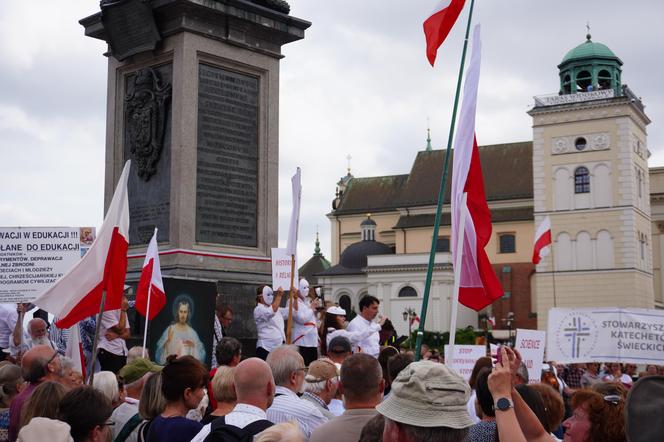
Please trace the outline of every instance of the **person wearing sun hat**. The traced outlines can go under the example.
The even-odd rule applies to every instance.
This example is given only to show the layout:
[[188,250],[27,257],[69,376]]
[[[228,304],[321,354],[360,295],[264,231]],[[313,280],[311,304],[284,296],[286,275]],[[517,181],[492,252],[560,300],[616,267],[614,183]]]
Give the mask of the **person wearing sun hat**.
[[385,417],[384,441],[414,442],[431,440],[466,441],[468,428],[474,424],[468,413],[466,406],[470,396],[470,388],[467,382],[458,374],[442,364],[424,360],[409,364],[393,381],[390,395],[381,403],[375,409]]
[[257,290],[256,306],[253,313],[256,324],[258,338],[256,345],[256,356],[266,361],[269,352],[281,345],[285,341],[284,326],[284,319],[287,318],[288,310],[280,307],[283,291],[280,287],[275,294],[269,286],[260,286]]

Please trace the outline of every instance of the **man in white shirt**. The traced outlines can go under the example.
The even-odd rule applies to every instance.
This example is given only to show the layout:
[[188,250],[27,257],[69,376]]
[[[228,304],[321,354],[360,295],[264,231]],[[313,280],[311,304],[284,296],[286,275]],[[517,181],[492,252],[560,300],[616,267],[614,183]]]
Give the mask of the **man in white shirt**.
[[357,347],[353,349],[356,353],[360,351],[373,357],[377,358],[380,351],[380,339],[379,335],[380,327],[387,318],[383,317],[378,325],[372,321],[377,317],[380,300],[370,295],[366,295],[361,299],[359,304],[360,310],[360,314],[353,319],[348,325],[346,330],[350,332],[357,332],[369,329],[375,329],[373,333],[358,343]]
[[284,345],[273,350],[267,358],[267,362],[271,369],[276,386],[274,402],[267,411],[267,418],[276,424],[295,420],[308,440],[315,429],[322,424],[328,421],[314,404],[306,400],[300,398],[296,395],[303,390],[306,369],[302,357],[295,346],[288,346]]
[[130,325],[127,317],[128,301],[126,297],[123,297],[121,309],[115,310],[105,311],[102,316],[102,321],[100,331],[97,356],[101,369],[118,373],[120,369],[126,365],[128,351],[125,340],[130,337]]
[[299,289],[297,294],[294,298],[293,323],[291,337],[291,343],[298,346],[299,351],[305,362],[305,366],[309,366],[311,362],[315,361],[318,357],[318,336],[315,312],[318,305],[317,298],[309,303],[308,296],[310,289],[309,282],[305,279],[301,279],[299,283]]
[[[241,362],[237,367],[234,374],[234,386],[237,398],[237,403],[234,409],[227,415],[223,417],[225,425],[231,426],[241,429],[245,429],[252,437],[272,424],[267,421],[266,411],[273,403],[275,392],[275,383],[269,366],[259,358],[250,358]],[[210,424],[205,425],[201,431],[193,438],[191,442],[203,442],[212,431],[211,438],[216,441],[223,441],[223,436],[214,431],[215,422],[223,418],[219,418]]]

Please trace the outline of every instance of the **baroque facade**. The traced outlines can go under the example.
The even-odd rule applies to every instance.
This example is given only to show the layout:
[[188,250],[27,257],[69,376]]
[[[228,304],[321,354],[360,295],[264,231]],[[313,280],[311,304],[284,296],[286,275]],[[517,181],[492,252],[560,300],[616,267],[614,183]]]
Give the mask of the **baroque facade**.
[[[496,318],[496,328],[545,328],[550,307],[620,306],[664,309],[662,267],[664,256],[664,192],[664,168],[649,169],[646,127],[650,122],[640,99],[622,81],[622,62],[607,46],[592,41],[589,34],[584,42],[568,52],[559,65],[560,89],[557,94],[537,97],[529,114],[533,119],[533,141],[479,147],[488,203],[492,214],[493,234],[486,250],[506,293],[484,312]],[[426,149],[417,153],[409,174],[375,177],[354,177],[350,172],[339,181],[332,211],[327,215],[331,223],[332,268],[317,274],[328,298],[347,308],[354,308],[365,293],[379,297],[382,313],[390,317],[400,333],[407,333],[407,321],[399,319],[407,307],[420,311],[438,191],[445,151],[431,149],[430,139]],[[446,190],[426,329],[447,331],[453,278],[450,250],[449,184]],[[553,253],[536,266],[531,263],[535,227],[547,214],[552,221]],[[462,307],[458,326],[478,325],[477,314]]]

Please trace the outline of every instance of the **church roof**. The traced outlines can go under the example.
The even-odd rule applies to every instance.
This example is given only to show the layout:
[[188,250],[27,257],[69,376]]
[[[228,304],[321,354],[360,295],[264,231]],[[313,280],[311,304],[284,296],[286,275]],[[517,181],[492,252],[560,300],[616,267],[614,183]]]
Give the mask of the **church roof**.
[[[353,178],[349,183],[334,214],[339,215],[389,211],[401,208],[436,205],[445,154],[445,150],[419,151],[409,174],[363,178]],[[480,146],[479,150],[488,201],[495,201],[533,197],[532,164],[532,141],[493,145]],[[452,158],[451,158],[444,203],[449,204]]]
[[311,284],[316,283],[317,278],[314,277],[315,274],[322,272],[330,268],[331,264],[323,255],[319,254],[318,255],[314,255],[305,263],[299,268],[298,273],[299,276],[307,279]]
[[606,58],[614,59],[620,61],[618,57],[604,44],[591,41],[589,34],[586,41],[567,52],[560,64],[563,64],[569,61],[583,59]]

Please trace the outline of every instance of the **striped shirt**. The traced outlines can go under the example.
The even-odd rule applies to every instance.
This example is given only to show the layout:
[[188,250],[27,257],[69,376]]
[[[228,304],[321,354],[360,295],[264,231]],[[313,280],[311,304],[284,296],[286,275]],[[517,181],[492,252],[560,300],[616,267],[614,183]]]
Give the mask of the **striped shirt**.
[[317,407],[308,401],[299,398],[293,391],[281,386],[277,386],[275,392],[275,398],[273,404],[267,411],[267,419],[276,424],[293,420],[295,420],[298,424],[308,440],[315,429],[322,424],[328,421],[317,408]]

